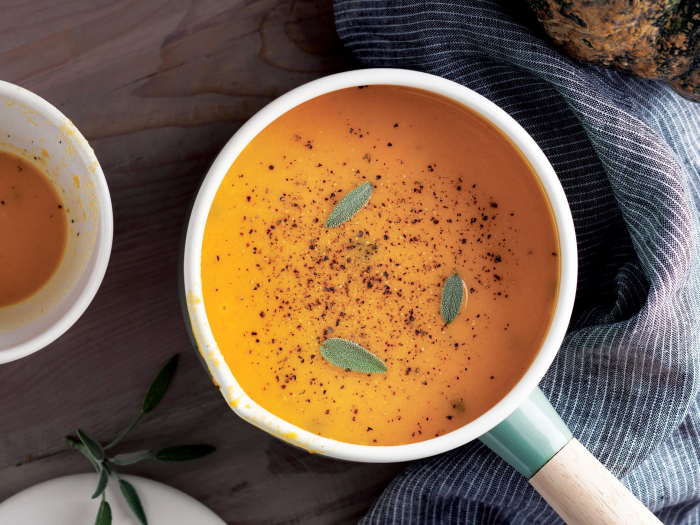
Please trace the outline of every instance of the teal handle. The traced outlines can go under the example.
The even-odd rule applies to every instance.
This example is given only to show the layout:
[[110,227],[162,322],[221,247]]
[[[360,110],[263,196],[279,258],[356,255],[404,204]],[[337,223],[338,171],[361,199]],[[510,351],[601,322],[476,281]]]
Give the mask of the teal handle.
[[537,386],[524,402],[502,422],[480,438],[483,443],[507,462],[528,479],[535,475],[543,466],[573,438],[571,433],[540,389]]

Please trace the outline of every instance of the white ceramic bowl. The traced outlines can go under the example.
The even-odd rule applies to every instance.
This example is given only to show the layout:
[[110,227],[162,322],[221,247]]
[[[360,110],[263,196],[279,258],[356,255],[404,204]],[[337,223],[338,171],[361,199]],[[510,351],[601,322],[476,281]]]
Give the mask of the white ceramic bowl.
[[[369,462],[392,462],[413,460],[430,456],[453,449],[477,438],[505,419],[531,392],[542,378],[553,360],[565,335],[575,298],[577,267],[577,257],[574,225],[564,192],[552,167],[539,147],[521,126],[496,105],[464,86],[429,74],[397,69],[371,69],[336,74],[306,84],[280,97],[254,115],[230,140],[213,163],[197,195],[188,226],[184,257],[184,279],[189,315],[197,343],[213,378],[231,407],[242,418],[283,440],[312,452],[347,460]],[[229,168],[246,145],[271,122],[297,105],[326,93],[359,85],[397,85],[421,89],[447,97],[481,114],[506,134],[525,156],[538,175],[551,203],[559,235],[561,255],[561,283],[554,317],[544,344],[531,366],[517,385],[495,406],[476,420],[450,433],[419,443],[395,446],[367,446],[344,443],[315,435],[280,419],[254,402],[236,381],[235,374],[226,364],[210,329],[203,301],[201,278],[201,250],[206,221],[215,195]]]
[[66,117],[53,106],[38,96],[18,86],[0,81],[0,149],[32,159],[57,187],[70,218],[66,253],[56,273],[40,291],[21,303],[0,309],[0,363],[12,361],[28,355],[50,344],[70,328],[85,310],[95,295],[106,271],[112,244],[113,230],[112,208],[106,180],[93,151],[80,133]]

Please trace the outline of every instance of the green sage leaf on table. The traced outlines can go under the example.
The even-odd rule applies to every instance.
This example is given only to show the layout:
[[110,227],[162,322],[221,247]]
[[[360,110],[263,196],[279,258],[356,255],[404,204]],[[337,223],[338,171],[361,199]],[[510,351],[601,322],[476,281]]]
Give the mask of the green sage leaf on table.
[[441,314],[445,323],[449,324],[454,321],[463,305],[465,294],[465,286],[460,276],[454,272],[446,281],[443,287],[441,299]]
[[206,456],[212,453],[216,450],[215,447],[208,445],[197,444],[195,445],[184,445],[168,447],[156,453],[155,458],[160,461],[175,462],[188,461],[198,459]]
[[123,496],[129,507],[138,520],[143,525],[147,525],[147,519],[139,497],[133,485],[126,480],[120,479],[119,486]]
[[386,373],[387,369],[386,364],[376,356],[358,344],[354,342],[340,338],[330,338],[323,342],[320,349],[323,356],[328,362],[340,368],[351,371],[355,371],[365,373]]
[[142,408],[142,413],[148,413],[154,409],[161,401],[168,389],[176,371],[178,363],[179,354],[175,354],[166,364],[161,370],[149,387],[144,400]]
[[96,518],[95,525],[112,525],[112,515],[111,508],[107,501],[102,501],[98,510],[98,513]]
[[102,469],[100,472],[98,484],[96,489],[93,495],[92,494],[92,499],[99,497],[104,491],[108,483],[109,473],[106,469]]
[[154,455],[152,450],[142,450],[138,451],[119,454],[110,459],[110,461],[117,465],[121,466],[133,464],[145,460],[150,459],[154,459]]
[[325,224],[327,228],[339,226],[349,220],[367,204],[373,192],[373,185],[369,182],[365,182],[348,193],[333,209]]
[[94,459],[99,462],[104,458],[104,450],[101,444],[81,429],[77,429],[78,436],[89,452]]

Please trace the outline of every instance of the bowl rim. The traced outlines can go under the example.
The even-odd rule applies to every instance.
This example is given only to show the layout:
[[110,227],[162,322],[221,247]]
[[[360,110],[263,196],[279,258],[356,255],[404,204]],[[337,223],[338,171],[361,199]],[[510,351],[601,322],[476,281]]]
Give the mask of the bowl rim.
[[[187,227],[184,256],[184,280],[188,311],[195,339],[214,381],[234,411],[245,420],[292,445],[340,459],[364,462],[393,462],[415,460],[451,450],[478,438],[501,422],[519,406],[535,388],[550,366],[565,336],[574,303],[577,279],[577,251],[574,224],[564,191],[555,172],[544,153],[526,131],[500,107],[468,88],[449,80],[426,73],[400,69],[364,69],[330,75],[305,84],[281,96],[260,110],[237,131],[214,160],[198,192]],[[514,143],[536,172],[551,204],[559,236],[561,273],[560,287],[555,312],[545,340],[533,363],[522,378],[505,397],[479,418],[449,433],[417,443],[389,446],[369,446],[345,443],[316,435],[283,420],[260,406],[240,387],[218,348],[206,317],[201,284],[201,248],[206,221],[215,195],[229,168],[248,143],[270,123],[283,114],[302,103],[321,95],[341,89],[366,85],[392,85],[416,88],[444,96],[472,109],[494,124]]]
[[84,272],[90,272],[83,288],[75,298],[72,305],[52,324],[47,326],[37,335],[14,346],[0,350],[0,364],[7,363],[27,356],[44,348],[64,334],[83,314],[95,296],[104,278],[110,257],[113,239],[113,212],[109,190],[105,176],[93,150],[80,132],[67,117],[45,99],[20,86],[0,80],[0,96],[5,97],[38,111],[43,117],[59,126],[66,127],[74,138],[73,145],[82,162],[91,169],[94,175],[95,192],[99,208],[97,232],[95,243],[90,258],[95,260],[94,265],[89,261]]

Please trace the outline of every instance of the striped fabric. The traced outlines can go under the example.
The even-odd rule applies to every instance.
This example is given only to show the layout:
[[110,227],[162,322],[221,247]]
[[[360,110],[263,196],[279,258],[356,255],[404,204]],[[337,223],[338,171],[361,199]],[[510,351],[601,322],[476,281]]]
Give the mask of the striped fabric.
[[[335,0],[336,28],[345,45],[367,66],[417,69],[454,80],[489,98],[510,114],[534,137],[557,171],[571,205],[578,238],[580,271],[575,309],[568,335],[541,387],[576,436],[666,524],[700,524],[700,408],[697,401],[700,382],[700,285],[698,205],[700,201],[700,104],[686,101],[661,84],[579,63],[558,53],[535,29],[522,0],[516,12],[490,0],[448,0],[429,2],[410,0]],[[391,484],[361,523],[366,524],[500,524],[561,523],[523,478],[477,441],[441,456],[414,463]]]

